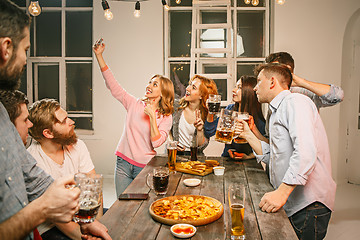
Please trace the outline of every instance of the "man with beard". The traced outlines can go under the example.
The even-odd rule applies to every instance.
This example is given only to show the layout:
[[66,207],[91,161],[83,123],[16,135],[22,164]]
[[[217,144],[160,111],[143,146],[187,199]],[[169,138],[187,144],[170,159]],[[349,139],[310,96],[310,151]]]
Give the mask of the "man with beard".
[[[21,139],[16,129],[10,120],[7,112],[2,103],[0,103],[0,225],[0,239],[25,239],[30,240],[34,238],[32,231],[40,224],[46,221],[59,222],[70,222],[75,212],[79,209],[78,200],[80,193],[80,188],[75,188],[69,189],[65,187],[70,184],[74,184],[73,176],[65,177],[54,181],[51,177],[40,168],[36,166],[36,160],[27,152]],[[31,19],[26,13],[11,2],[7,0],[0,0],[0,90],[15,90],[19,87],[20,77],[26,63],[26,52],[30,46],[30,36],[29,29]],[[107,228],[98,222],[81,225],[82,232],[85,234],[92,234],[108,239],[112,239],[106,232]],[[92,236],[83,235],[84,239]]]
[[25,146],[26,146],[27,142],[28,134],[28,129],[32,127],[33,125],[31,121],[28,118],[29,115],[27,106],[29,102],[25,94],[20,91],[16,90],[14,91],[10,91],[0,90],[0,101],[6,109],[9,115],[11,121],[15,126]]
[[[94,167],[88,150],[85,144],[82,140],[78,139],[74,130],[74,121],[67,117],[67,113],[55,99],[42,99],[32,104],[29,109],[29,119],[34,124],[30,131],[31,136],[36,140],[32,142],[28,150],[37,161],[37,165],[43,169],[55,179],[68,175],[73,175],[79,172],[88,173],[95,173]],[[43,239],[54,239],[54,236],[63,235],[62,233],[73,239],[79,239],[81,236],[79,225],[73,222],[62,224],[53,224],[47,223],[43,224],[38,227],[40,233]],[[102,213],[102,209],[98,212]]]

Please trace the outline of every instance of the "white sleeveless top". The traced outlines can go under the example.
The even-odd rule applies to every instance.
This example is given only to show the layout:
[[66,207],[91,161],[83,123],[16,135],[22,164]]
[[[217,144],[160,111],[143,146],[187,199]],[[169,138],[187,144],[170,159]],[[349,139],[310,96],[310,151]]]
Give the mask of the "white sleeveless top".
[[185,148],[185,151],[190,151],[190,148],[191,144],[194,134],[195,130],[195,126],[193,124],[189,124],[186,120],[184,116],[184,113],[182,113],[182,114],[179,121],[179,144],[180,146]]

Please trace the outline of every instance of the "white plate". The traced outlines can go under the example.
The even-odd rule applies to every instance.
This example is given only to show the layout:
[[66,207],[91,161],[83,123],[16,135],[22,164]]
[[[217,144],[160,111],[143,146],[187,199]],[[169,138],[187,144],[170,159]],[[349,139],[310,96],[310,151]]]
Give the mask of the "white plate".
[[[192,225],[188,224],[176,224],[174,225],[170,228],[171,232],[175,237],[182,238],[189,238],[193,236],[194,234],[195,236],[196,231],[196,227]],[[173,231],[175,230],[176,232],[176,228],[189,228],[189,227],[193,229],[193,232],[188,234],[182,233],[177,233]]]
[[187,179],[183,180],[183,182],[186,186],[193,187],[197,186],[202,182],[200,181],[202,180],[193,178],[191,179]]

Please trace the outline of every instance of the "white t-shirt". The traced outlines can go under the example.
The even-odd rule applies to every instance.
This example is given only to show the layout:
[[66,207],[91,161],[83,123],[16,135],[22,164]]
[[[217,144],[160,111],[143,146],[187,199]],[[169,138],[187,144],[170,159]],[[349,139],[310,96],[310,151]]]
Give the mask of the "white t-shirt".
[[179,122],[179,145],[185,148],[185,151],[190,151],[190,148],[191,144],[194,134],[195,130],[195,126],[193,124],[189,124],[186,120],[184,116],[184,111],[181,115]]
[[[40,144],[36,141],[33,141],[29,148],[27,149],[30,154],[34,157],[37,162],[37,166],[41,168],[55,179],[65,176],[72,175],[76,173],[81,172],[87,173],[94,169],[94,165],[93,164],[88,150],[85,144],[82,140],[78,139],[77,143],[73,145],[64,147],[64,161],[62,165],[55,162],[48,156],[45,153],[42,149]],[[40,234],[44,233],[50,229],[54,226],[51,222],[46,222],[37,227]]]

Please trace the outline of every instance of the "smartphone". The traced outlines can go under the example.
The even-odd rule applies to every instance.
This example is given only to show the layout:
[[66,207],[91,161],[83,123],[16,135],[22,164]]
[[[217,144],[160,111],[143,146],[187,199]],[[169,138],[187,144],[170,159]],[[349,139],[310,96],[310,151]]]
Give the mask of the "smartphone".
[[120,200],[145,200],[147,199],[149,195],[148,194],[132,193],[122,193],[124,194],[120,194],[118,198]]
[[100,38],[100,39],[96,41],[94,45],[97,46],[101,45],[103,40],[103,38]]

